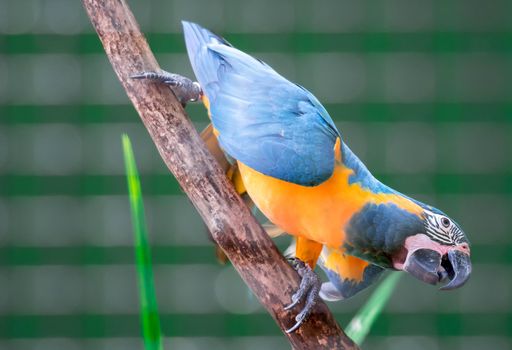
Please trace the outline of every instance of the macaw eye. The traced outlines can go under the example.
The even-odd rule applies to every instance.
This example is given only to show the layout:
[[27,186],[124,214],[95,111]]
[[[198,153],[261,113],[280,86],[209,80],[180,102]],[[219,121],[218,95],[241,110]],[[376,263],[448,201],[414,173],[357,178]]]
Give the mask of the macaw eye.
[[446,217],[442,217],[441,220],[442,225],[447,228],[449,227],[451,223],[449,219]]

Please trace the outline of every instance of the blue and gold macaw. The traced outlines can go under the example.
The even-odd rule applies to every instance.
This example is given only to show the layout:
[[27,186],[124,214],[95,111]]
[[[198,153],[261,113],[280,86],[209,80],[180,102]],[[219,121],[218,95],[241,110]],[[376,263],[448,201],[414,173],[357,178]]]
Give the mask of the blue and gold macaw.
[[[317,294],[328,300],[346,299],[373,283],[385,269],[402,270],[427,283],[434,284],[449,280],[441,289],[453,289],[462,286],[471,274],[470,250],[468,240],[458,224],[441,211],[404,195],[378,181],[343,141],[342,135],[321,103],[306,89],[285,79],[265,63],[234,48],[227,41],[194,23],[183,22],[187,51],[198,82],[167,72],[144,72],[132,77],[157,80],[169,84],[183,104],[200,98],[208,110],[213,127],[205,135],[217,142],[236,167],[231,174],[239,193],[246,192],[257,207],[269,220],[283,231],[296,237],[296,253],[298,271],[314,283],[305,283],[294,296],[291,306],[306,298],[306,307],[297,318],[297,323],[291,330],[298,327],[313,304]],[[310,277],[317,261],[330,280],[318,288]]]

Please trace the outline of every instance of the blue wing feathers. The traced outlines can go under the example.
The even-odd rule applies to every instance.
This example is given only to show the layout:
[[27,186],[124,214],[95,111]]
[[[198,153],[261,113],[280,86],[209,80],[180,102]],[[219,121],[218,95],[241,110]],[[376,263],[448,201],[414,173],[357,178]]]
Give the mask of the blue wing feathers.
[[264,174],[301,185],[312,186],[319,184],[330,177],[334,168],[334,145],[339,134],[327,112],[314,96],[302,87],[288,81],[262,62],[232,47],[223,39],[193,23],[183,22],[187,51],[196,76],[210,102],[210,112],[213,124],[219,133],[219,141],[224,150],[234,158]]
[[225,45],[229,45],[224,39],[201,27],[193,23],[184,21],[182,23],[184,29],[185,41],[190,61],[197,79],[204,85],[217,81],[217,72],[219,69],[225,62],[217,56],[210,53],[207,47],[207,43],[224,43]]

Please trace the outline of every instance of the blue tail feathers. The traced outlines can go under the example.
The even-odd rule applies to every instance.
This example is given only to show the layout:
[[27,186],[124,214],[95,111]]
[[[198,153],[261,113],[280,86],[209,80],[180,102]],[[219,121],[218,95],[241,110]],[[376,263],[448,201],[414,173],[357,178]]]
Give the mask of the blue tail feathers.
[[261,61],[233,47],[221,37],[198,25],[190,22],[183,22],[184,35],[189,58],[198,82],[209,101],[210,116],[213,124],[219,135],[218,140],[224,151],[237,160],[262,173],[286,181],[307,186],[317,185],[331,177],[334,167],[334,147],[338,133],[331,118],[317,99],[306,90],[287,80]]
[[189,58],[193,69],[197,79],[199,81],[203,88],[207,88],[209,83],[215,82],[218,79],[217,74],[218,68],[223,64],[223,60],[219,58],[217,54],[209,49],[207,45],[216,44],[231,46],[226,40],[197,24],[190,22],[182,21],[186,46]]

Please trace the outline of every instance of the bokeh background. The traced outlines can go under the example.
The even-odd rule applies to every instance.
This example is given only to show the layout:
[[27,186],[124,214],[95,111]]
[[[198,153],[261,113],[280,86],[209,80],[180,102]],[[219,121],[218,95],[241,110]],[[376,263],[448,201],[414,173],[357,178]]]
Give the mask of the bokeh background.
[[[505,0],[480,1],[474,0],[299,0],[151,0],[131,1],[132,6],[162,67],[186,75],[191,75],[180,28],[180,19],[193,20],[226,36],[234,45],[266,61],[284,75],[308,88],[323,102],[349,144],[378,177],[403,192],[438,206],[460,221],[472,241],[474,272],[468,284],[460,290],[444,293],[406,276],[365,344],[364,349],[512,349],[512,237],[510,233],[512,178],[512,2]],[[154,254],[156,283],[167,349],[287,349],[288,345],[269,316],[252,297],[231,267],[218,265],[200,219],[163,164],[113,72],[78,0],[0,0],[0,349],[24,349],[141,349],[131,227],[119,136],[126,131],[132,139],[140,170]],[[370,294],[366,292],[349,301],[329,304],[343,326]],[[188,111],[199,129],[208,121],[202,106],[189,106]]]

